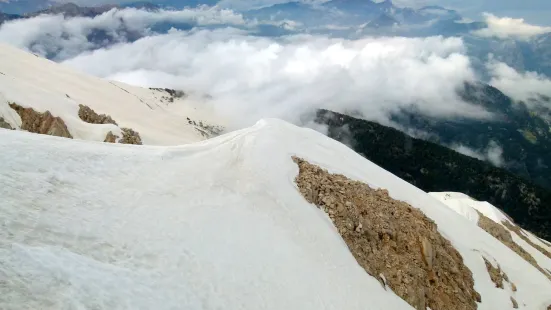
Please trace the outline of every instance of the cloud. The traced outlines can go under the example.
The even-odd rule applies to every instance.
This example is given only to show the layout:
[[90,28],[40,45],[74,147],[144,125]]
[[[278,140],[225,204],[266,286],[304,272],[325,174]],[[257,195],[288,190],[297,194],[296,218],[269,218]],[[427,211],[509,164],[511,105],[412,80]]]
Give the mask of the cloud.
[[[298,35],[275,38],[252,36],[247,29],[252,26],[237,13],[217,8],[198,8],[178,11],[146,12],[133,9],[114,10],[93,18],[64,18],[60,16],[44,16],[7,23],[0,28],[0,40],[44,55],[57,54],[56,60],[97,76],[144,86],[176,88],[199,94],[208,94],[212,99],[208,102],[217,110],[235,121],[235,127],[247,126],[264,117],[279,117],[295,123],[307,122],[299,116],[321,108],[342,112],[354,111],[368,119],[390,124],[387,116],[413,106],[421,113],[436,117],[491,118],[490,114],[480,107],[463,102],[455,92],[467,81],[474,82],[476,78],[462,40],[458,38],[431,37],[427,38],[382,37],[351,40],[309,35]],[[185,31],[172,30],[165,34],[156,34],[149,27],[158,21],[189,22],[198,27]],[[98,29],[108,33],[117,44],[102,48],[102,44],[90,39]],[[206,29],[200,25],[222,25],[221,29]],[[129,35],[137,36],[132,41]]]
[[551,32],[551,27],[545,27],[528,24],[521,18],[516,19],[508,17],[503,17],[501,18],[489,13],[484,13],[485,20],[487,24],[487,28],[474,31],[473,34],[484,37],[496,37],[502,39],[512,38],[514,39],[525,40],[537,35]]
[[463,55],[464,47],[461,39],[436,37],[419,39],[411,38],[367,38],[359,40],[332,39],[316,36],[294,36],[282,38],[277,40],[250,36],[244,31],[233,29],[174,31],[168,34],[147,37],[132,43],[123,44],[81,55],[65,62],[69,65],[98,76],[144,86],[162,86],[206,93],[213,97],[212,104],[220,111],[240,120],[244,126],[264,117],[280,117],[297,123],[300,114],[320,107],[342,112],[350,110],[360,112],[367,118],[386,122],[388,114],[413,104],[423,113],[434,116],[449,117],[462,116],[482,118],[491,116],[480,108],[461,101],[456,94],[456,89],[462,86],[465,80],[472,82],[475,78],[468,58]]
[[[534,72],[529,72],[521,73],[510,67],[507,64],[491,59],[487,64],[488,71],[491,77],[490,84],[499,89],[507,95],[516,100],[523,101],[530,106],[542,104],[547,100],[541,100],[546,97],[551,97],[551,80],[545,76]],[[551,107],[551,103],[547,102],[550,109]]]
[[476,150],[464,145],[460,144],[453,144],[450,148],[464,155],[471,157],[476,158],[483,161],[487,161],[491,163],[495,166],[499,167],[503,166],[504,162],[503,156],[503,150],[501,146],[494,141],[490,141],[489,145],[483,150]]
[[90,38],[99,34],[103,37],[109,38],[110,43],[125,42],[132,38],[138,38],[152,33],[150,27],[160,23],[186,23],[192,26],[221,25],[244,25],[245,21],[242,16],[230,10],[205,7],[200,7],[193,9],[187,9],[176,11],[168,11],[150,12],[136,9],[112,10],[94,18],[85,17],[65,18],[61,15],[45,15],[29,19],[11,21],[0,26],[0,41],[14,45],[44,56],[56,55],[56,60],[61,60],[76,56],[84,51],[96,49],[103,46],[105,42],[95,42]]

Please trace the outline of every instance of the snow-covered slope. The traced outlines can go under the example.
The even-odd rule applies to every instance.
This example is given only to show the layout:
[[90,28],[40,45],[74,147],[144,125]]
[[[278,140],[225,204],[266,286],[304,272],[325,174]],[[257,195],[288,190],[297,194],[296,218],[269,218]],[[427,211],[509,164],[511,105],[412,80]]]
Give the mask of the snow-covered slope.
[[551,257],[547,257],[542,251],[537,249],[534,245],[541,247],[545,251],[551,254],[551,244],[547,243],[525,230],[518,228],[522,235],[530,242],[535,245],[530,244],[518,234],[500,223],[506,222],[516,227],[516,224],[503,212],[494,206],[487,202],[477,201],[466,195],[461,193],[447,192],[440,193],[428,193],[432,196],[435,197],[452,209],[474,223],[478,223],[479,219],[479,212],[501,226],[506,230],[510,232],[514,242],[524,249],[527,252],[532,255],[539,265],[551,273]]
[[23,107],[30,107],[39,112],[48,111],[64,120],[72,136],[77,139],[103,141],[110,130],[120,136],[120,130],[117,126],[109,124],[99,125],[85,123],[78,116],[79,104],[86,105],[98,113],[110,115],[122,127],[128,127],[139,132],[144,143],[156,145],[175,145],[199,141],[205,138],[195,125],[190,124],[187,118],[197,123],[201,122],[213,126],[224,126],[225,122],[216,116],[206,103],[198,98],[174,98],[170,101],[169,94],[164,91],[136,87],[117,82],[107,81],[78,72],[72,69],[4,44],[0,44],[0,116],[14,127],[21,127],[21,118],[8,106],[8,102],[14,102]]
[[[327,169],[367,183],[376,188],[386,188],[393,197],[410,203],[435,221],[440,231],[458,250],[474,276],[476,289],[483,297],[478,309],[512,309],[510,295],[515,297],[520,309],[545,309],[551,302],[551,282],[523,259],[474,224],[432,197],[361,157],[345,146],[312,130],[299,128],[279,120],[263,120],[252,127],[194,144],[173,147],[129,146],[66,139],[0,129],[0,197],[0,216],[3,220],[0,232],[0,271],[7,280],[0,288],[0,308],[5,309],[82,309],[216,309],[412,309],[389,291],[385,291],[377,281],[360,268],[325,214],[305,201],[293,181],[299,170],[290,157],[296,155]],[[509,287],[497,289],[488,274],[482,255],[497,263],[517,287],[516,293]]]

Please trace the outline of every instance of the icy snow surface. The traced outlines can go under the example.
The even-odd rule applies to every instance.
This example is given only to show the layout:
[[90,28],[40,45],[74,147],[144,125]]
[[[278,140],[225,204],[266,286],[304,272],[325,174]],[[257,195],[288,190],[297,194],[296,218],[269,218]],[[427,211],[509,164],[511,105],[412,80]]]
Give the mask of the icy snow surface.
[[[0,219],[0,272],[7,281],[0,285],[0,309],[377,309],[411,309],[408,305],[381,285],[359,267],[327,217],[300,195],[293,181],[299,170],[290,157],[296,155],[330,170],[367,183],[374,187],[385,187],[394,198],[404,200],[419,208],[438,223],[440,230],[462,254],[466,264],[474,273],[476,289],[483,295],[479,309],[513,309],[509,297],[514,296],[521,309],[541,309],[551,303],[551,282],[521,258],[475,225],[432,197],[361,157],[345,146],[309,129],[302,129],[278,120],[263,120],[252,127],[199,143],[174,147],[130,146],[65,139],[16,131],[0,130]],[[496,260],[517,286],[518,291],[496,289],[489,277],[481,254]]]
[[22,125],[19,116],[8,106],[8,102],[14,102],[24,107],[31,107],[40,113],[48,110],[55,116],[61,117],[65,122],[72,136],[76,139],[103,141],[109,131],[120,136],[120,129],[113,125],[95,125],[82,122],[78,116],[79,104],[87,105],[99,114],[108,114],[122,127],[127,127],[139,132],[144,144],[159,145],[175,145],[200,141],[205,139],[194,127],[188,124],[187,117],[197,122],[201,121],[206,124],[224,126],[225,122],[217,116],[204,100],[196,98],[177,98],[171,103],[161,98],[168,93],[127,85],[123,83],[104,80],[78,72],[71,68],[64,66],[4,44],[0,44],[0,115],[13,127]]

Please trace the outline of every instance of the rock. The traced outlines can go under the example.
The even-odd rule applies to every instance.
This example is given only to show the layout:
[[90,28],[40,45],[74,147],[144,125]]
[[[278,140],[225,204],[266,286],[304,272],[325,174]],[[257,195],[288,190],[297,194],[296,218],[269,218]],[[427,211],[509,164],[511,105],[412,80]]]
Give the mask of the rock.
[[[330,213],[333,223],[358,263],[369,274],[377,279],[383,286],[387,286],[400,297],[416,309],[424,310],[428,307],[433,310],[455,309],[470,310],[478,309],[476,302],[481,300],[480,294],[474,290],[474,282],[471,271],[466,267],[460,254],[438,231],[436,224],[419,210],[402,201],[394,200],[385,189],[374,190],[364,183],[351,180],[342,175],[332,174],[297,157],[292,157],[299,167],[299,173],[295,179],[298,189],[307,201],[312,190],[319,190],[327,201],[332,201],[336,206]],[[325,204],[314,202],[317,207],[324,211]]]
[[125,144],[129,144],[142,145],[142,142],[138,132],[136,132],[133,130],[129,128],[121,128],[123,137],[119,141],[119,143]]
[[[504,221],[502,225],[495,222],[477,211],[479,216],[478,226],[485,230],[488,233],[508,247],[532,265],[548,278],[551,280],[551,275],[544,270],[537,262],[534,257],[512,240],[511,232],[507,230],[504,226],[517,233],[519,237],[526,241],[537,249],[539,246],[533,243],[521,233],[518,227]],[[547,256],[544,249],[540,247],[541,248],[540,252]],[[548,252],[549,256],[551,256]]]
[[80,104],[79,105],[79,110],[78,114],[79,118],[85,122],[92,124],[111,124],[118,125],[110,116],[103,114],[98,114],[90,108],[87,106]]
[[511,301],[513,305],[514,310],[515,309],[518,309],[518,304],[516,300],[512,297],[511,296]]
[[31,108],[24,108],[14,103],[8,105],[18,113],[22,121],[21,129],[34,133],[63,137],[68,138],[73,138],[67,128],[63,120],[59,117],[55,117],[48,111],[43,113],[37,112]]
[[5,121],[3,117],[0,117],[0,128],[8,129],[11,130],[13,129],[10,124]]
[[515,284],[513,283],[511,283],[511,288],[513,292],[516,292],[517,290],[517,288]]
[[119,137],[115,135],[114,135],[110,130],[107,134],[105,139],[104,142],[111,143],[116,143],[116,141]]
[[497,268],[492,265],[487,259],[483,257],[487,270],[491,279],[494,283],[497,289],[498,288],[503,289],[503,274],[499,266],[499,264]]

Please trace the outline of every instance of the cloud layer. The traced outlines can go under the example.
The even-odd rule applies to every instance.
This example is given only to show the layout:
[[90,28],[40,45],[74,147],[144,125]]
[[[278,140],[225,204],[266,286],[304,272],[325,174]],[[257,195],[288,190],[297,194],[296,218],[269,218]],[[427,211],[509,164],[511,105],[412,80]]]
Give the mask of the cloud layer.
[[65,18],[61,15],[45,15],[34,18],[14,21],[3,24],[0,28],[0,41],[24,48],[43,56],[48,56],[56,53],[56,60],[62,60],[76,56],[84,51],[97,49],[106,43],[93,41],[94,36],[109,37],[110,43],[123,42],[151,34],[151,27],[157,24],[164,23],[188,24],[192,27],[197,26],[222,25],[244,25],[245,21],[242,16],[230,10],[205,7],[200,7],[195,9],[186,9],[178,11],[168,11],[150,12],[136,9],[112,10],[94,18],[85,17]]
[[[487,68],[492,78],[490,82],[491,85],[501,90],[507,95],[516,100],[523,101],[529,106],[545,104],[545,100],[540,100],[544,97],[551,97],[551,80],[545,76],[542,75],[535,72],[530,72],[520,73],[506,64],[491,59],[487,64]],[[547,102],[547,107],[551,109],[551,103]]]
[[360,40],[331,39],[313,36],[295,36],[277,40],[248,36],[246,32],[233,29],[187,31],[174,31],[165,35],[151,36],[132,43],[123,44],[81,55],[64,63],[95,75],[145,86],[162,86],[195,91],[213,96],[212,103],[221,111],[239,119],[247,125],[263,117],[281,117],[297,123],[299,114],[322,107],[340,111],[358,111],[368,118],[386,122],[388,113],[416,104],[421,112],[435,116],[464,116],[476,118],[490,116],[481,109],[463,102],[456,96],[456,89],[466,81],[473,81],[475,77],[468,58],[463,54],[464,48],[461,39],[435,37],[422,39],[400,38],[368,38]]
[[524,40],[529,39],[534,36],[551,32],[551,27],[545,27],[528,24],[521,18],[517,19],[508,17],[498,17],[489,13],[484,13],[485,20],[487,24],[487,28],[486,28],[472,32],[476,35],[484,37],[496,37],[502,39],[510,38]]
[[471,157],[476,158],[480,160],[487,161],[491,163],[495,166],[500,167],[504,164],[504,160],[502,156],[503,154],[503,150],[501,146],[494,141],[490,141],[489,145],[483,150],[476,150],[464,145],[460,144],[456,144],[451,146],[450,148],[464,155]]

